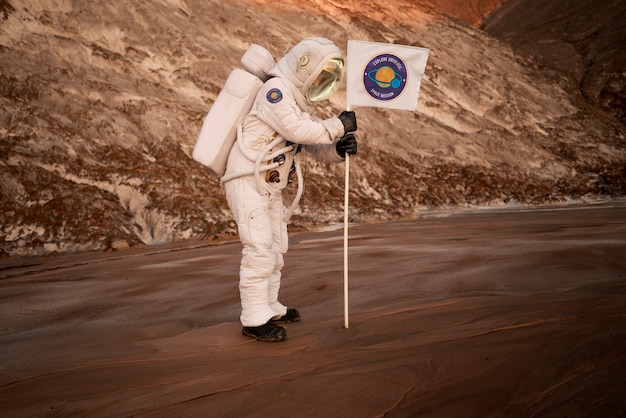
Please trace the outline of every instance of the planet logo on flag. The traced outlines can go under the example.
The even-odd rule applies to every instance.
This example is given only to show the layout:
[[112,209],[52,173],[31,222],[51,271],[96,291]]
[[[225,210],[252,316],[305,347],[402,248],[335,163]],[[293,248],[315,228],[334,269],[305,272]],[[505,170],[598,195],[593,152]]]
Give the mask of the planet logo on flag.
[[398,97],[404,91],[407,81],[407,71],[406,66],[403,60],[397,56],[392,54],[381,54],[371,59],[367,64],[364,73],[363,81],[365,89],[372,98],[385,101],[392,100]]
[[402,81],[401,76],[394,71],[391,67],[385,66],[375,70],[373,70],[368,73],[368,78],[376,83],[378,87],[385,88],[393,87],[394,88],[398,88]]

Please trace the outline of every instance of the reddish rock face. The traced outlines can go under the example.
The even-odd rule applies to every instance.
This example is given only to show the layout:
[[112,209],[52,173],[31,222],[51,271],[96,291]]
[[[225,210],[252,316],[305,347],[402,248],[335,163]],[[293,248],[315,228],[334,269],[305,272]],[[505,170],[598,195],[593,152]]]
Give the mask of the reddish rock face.
[[[408,0],[335,2],[323,0],[222,2],[215,0],[170,0],[128,5],[118,0],[104,4],[84,2],[25,7],[15,0],[0,1],[0,257],[115,249],[191,239],[222,240],[237,234],[217,177],[190,157],[203,120],[228,75],[250,43],[260,43],[278,57],[302,37],[322,34],[344,48],[349,38],[427,47],[431,50],[416,112],[359,108],[359,153],[352,165],[351,200],[355,221],[383,221],[416,217],[422,210],[520,204],[541,204],[626,195],[626,125],[588,105],[592,100],[607,106],[623,97],[622,73],[610,70],[611,56],[605,54],[613,33],[602,32],[602,16],[620,17],[620,11],[594,10],[602,15],[592,20],[583,0],[568,8],[567,21],[557,20],[557,32],[569,35],[547,43],[536,41],[547,34],[551,5],[562,2],[525,2],[522,16],[532,15],[534,19],[501,18],[513,38],[510,45],[477,28],[479,22],[501,3],[497,1]],[[306,160],[306,188],[300,208],[292,219],[292,226],[300,229],[343,220],[343,165],[328,166]],[[346,107],[343,91],[318,107],[317,117],[338,115]],[[562,52],[561,67],[549,66],[550,52]],[[531,41],[518,41],[527,31]],[[511,0],[503,12],[519,3]]]
[[626,124],[626,49],[626,2],[619,0],[610,0],[599,3],[593,0],[571,1],[511,0],[497,10],[483,22],[482,27],[488,33],[532,55],[540,65],[555,70],[569,78],[570,88],[579,91],[586,100]]

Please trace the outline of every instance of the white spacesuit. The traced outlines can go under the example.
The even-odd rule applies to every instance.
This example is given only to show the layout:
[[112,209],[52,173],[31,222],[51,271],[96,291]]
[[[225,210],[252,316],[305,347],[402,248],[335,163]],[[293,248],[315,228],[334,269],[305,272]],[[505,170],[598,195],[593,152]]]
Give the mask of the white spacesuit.
[[298,199],[302,189],[301,172],[299,168],[299,153],[303,149],[322,161],[341,162],[346,153],[355,154],[357,149],[356,139],[349,132],[356,130],[356,119],[353,112],[343,112],[340,116],[319,121],[313,118],[313,103],[328,98],[337,91],[343,75],[343,58],[337,46],[326,38],[307,38],[296,45],[268,72],[271,77],[260,89],[250,112],[245,118],[237,140],[229,155],[225,174],[222,179],[228,202],[238,225],[239,236],[243,246],[239,286],[242,310],[240,318],[244,334],[262,341],[280,341],[286,337],[286,331],[275,322],[292,322],[301,319],[296,309],[289,309],[278,300],[284,252],[288,249],[287,222],[290,212],[283,204],[282,191],[288,184],[291,170],[297,171],[299,184]]

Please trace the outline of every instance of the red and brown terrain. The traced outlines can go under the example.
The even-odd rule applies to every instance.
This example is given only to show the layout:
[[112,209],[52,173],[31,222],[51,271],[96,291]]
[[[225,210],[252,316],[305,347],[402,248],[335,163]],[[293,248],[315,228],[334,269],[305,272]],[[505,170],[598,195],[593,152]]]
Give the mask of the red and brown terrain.
[[[358,110],[360,151],[351,167],[353,221],[374,222],[418,217],[422,210],[574,203],[625,196],[626,136],[620,113],[624,90],[623,72],[613,68],[624,58],[625,37],[619,16],[624,16],[623,1],[609,1],[611,13],[602,13],[590,2],[550,1],[550,8],[534,1],[511,1],[498,10],[499,1],[449,1],[343,2],[308,0],[295,2],[167,0],[131,5],[115,1],[102,4],[63,0],[57,2],[0,0],[0,255],[10,256],[108,250],[192,239],[218,240],[236,233],[217,177],[190,158],[203,119],[226,78],[250,43],[260,43],[277,58],[302,37],[321,35],[333,39],[344,51],[349,38],[427,47],[431,50],[416,112],[362,108]],[[328,166],[306,159],[307,191],[292,224],[299,229],[341,221],[343,209],[342,165]],[[317,109],[320,117],[334,116],[345,108],[345,91]],[[521,3],[530,19],[514,19]],[[568,59],[557,61],[551,53],[560,50]],[[592,61],[588,77],[583,65]]]

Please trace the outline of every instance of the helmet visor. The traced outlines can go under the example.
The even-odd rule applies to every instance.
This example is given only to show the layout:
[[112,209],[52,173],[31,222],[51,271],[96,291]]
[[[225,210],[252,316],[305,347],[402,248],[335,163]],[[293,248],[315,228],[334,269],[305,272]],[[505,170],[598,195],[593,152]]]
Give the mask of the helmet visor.
[[344,63],[342,58],[331,58],[324,66],[318,77],[312,82],[307,91],[307,97],[309,101],[314,102],[325,100],[332,96],[338,89],[343,77],[343,69]]

